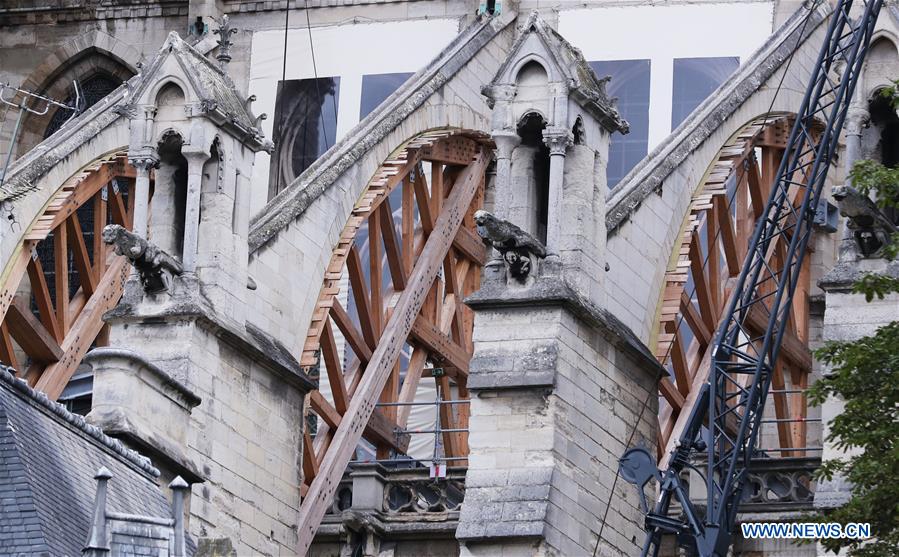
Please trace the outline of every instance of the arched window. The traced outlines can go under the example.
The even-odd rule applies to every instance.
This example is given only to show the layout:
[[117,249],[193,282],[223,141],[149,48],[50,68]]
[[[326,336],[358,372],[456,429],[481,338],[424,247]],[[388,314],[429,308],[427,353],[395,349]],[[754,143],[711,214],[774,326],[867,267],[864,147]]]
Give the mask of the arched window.
[[[80,83],[81,95],[79,100],[73,85],[68,97],[62,102],[69,106],[75,106],[82,112],[88,109],[117,88],[123,81],[104,73],[99,73]],[[53,114],[44,132],[44,140],[57,131],[74,115],[74,111],[61,108],[58,108]]]
[[546,127],[546,122],[542,116],[535,112],[529,112],[523,116],[518,125],[517,131],[522,140],[518,149],[529,149],[533,152],[532,167],[532,178],[529,182],[530,191],[526,194],[527,206],[534,208],[525,228],[542,242],[546,243],[548,213],[550,156],[549,151],[543,140],[543,131]]

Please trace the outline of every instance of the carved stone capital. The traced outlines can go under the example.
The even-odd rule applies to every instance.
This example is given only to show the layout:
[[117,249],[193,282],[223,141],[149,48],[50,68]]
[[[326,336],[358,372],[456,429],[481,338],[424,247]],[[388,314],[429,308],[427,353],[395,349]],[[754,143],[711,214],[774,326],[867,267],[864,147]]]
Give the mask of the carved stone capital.
[[516,133],[509,131],[493,131],[492,136],[496,146],[495,152],[497,159],[510,159],[512,155],[512,151],[521,143],[521,137]]
[[868,125],[871,116],[869,111],[860,106],[851,106],[847,113],[844,128],[846,135],[861,135],[863,129]]
[[137,169],[138,173],[146,173],[152,168],[158,167],[159,161],[158,155],[154,152],[140,153],[142,154],[130,155],[128,159],[129,164]]
[[550,155],[565,155],[567,148],[573,144],[573,136],[571,132],[564,128],[548,128],[543,131],[543,138],[545,145],[550,149]]

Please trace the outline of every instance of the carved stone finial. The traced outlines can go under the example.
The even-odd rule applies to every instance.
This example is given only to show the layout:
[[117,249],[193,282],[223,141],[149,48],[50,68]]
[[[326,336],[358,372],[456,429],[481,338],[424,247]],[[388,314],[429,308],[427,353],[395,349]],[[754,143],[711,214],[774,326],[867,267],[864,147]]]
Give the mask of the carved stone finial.
[[238,29],[231,27],[228,15],[224,15],[219,23],[219,28],[212,32],[220,37],[217,43],[219,46],[219,51],[216,58],[223,69],[231,60],[230,49],[233,44],[230,39],[232,35],[238,32]]
[[148,293],[157,293],[169,289],[172,275],[180,275],[184,272],[182,264],[167,253],[141,237],[116,224],[110,224],[103,229],[102,236],[104,243],[114,245],[116,254],[126,256],[138,272],[144,289]]
[[847,226],[852,232],[856,243],[862,255],[868,257],[876,254],[881,247],[890,241],[890,236],[897,232],[897,228],[882,212],[871,199],[851,186],[847,185],[833,187],[832,195],[837,202],[841,215],[848,219]]
[[545,258],[547,254],[545,246],[538,240],[512,223],[499,219],[487,211],[480,210],[475,213],[474,218],[478,232],[485,244],[492,246],[499,251],[508,268],[510,275],[520,281],[524,281],[531,271],[533,264],[537,258]]

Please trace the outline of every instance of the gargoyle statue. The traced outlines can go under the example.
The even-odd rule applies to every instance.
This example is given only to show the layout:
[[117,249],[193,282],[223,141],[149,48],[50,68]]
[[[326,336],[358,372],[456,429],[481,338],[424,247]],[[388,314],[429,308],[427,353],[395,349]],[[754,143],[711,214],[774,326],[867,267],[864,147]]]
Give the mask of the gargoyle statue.
[[138,272],[144,290],[148,293],[156,293],[166,290],[170,287],[171,275],[180,275],[184,272],[181,263],[166,252],[139,236],[116,224],[109,224],[102,230],[102,238],[104,243],[113,245],[116,254],[126,256]]
[[479,210],[474,215],[477,231],[484,243],[497,249],[508,266],[510,274],[518,280],[523,281],[531,271],[533,258],[545,258],[547,254],[545,246],[538,240],[512,223],[499,219],[487,211]]
[[849,219],[848,226],[852,231],[859,249],[863,256],[868,257],[875,253],[885,244],[889,242],[889,237],[898,231],[896,227],[881,211],[871,199],[851,186],[847,185],[833,187],[832,195],[837,202],[841,215]]

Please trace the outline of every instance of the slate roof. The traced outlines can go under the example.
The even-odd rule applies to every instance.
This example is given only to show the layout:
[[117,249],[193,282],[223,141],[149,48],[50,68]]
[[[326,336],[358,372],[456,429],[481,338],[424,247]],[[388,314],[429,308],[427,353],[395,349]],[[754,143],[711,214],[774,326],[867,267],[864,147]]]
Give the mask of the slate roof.
[[172,516],[169,503],[155,482],[159,473],[148,460],[66,410],[12,375],[10,368],[0,365],[0,555],[45,555],[55,557],[79,557],[88,538],[96,490],[95,473],[103,465],[114,475],[109,484],[107,511],[164,518]]

